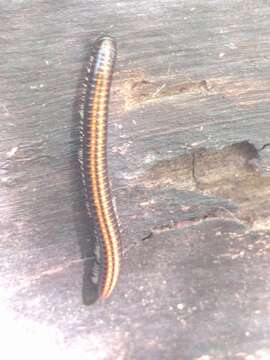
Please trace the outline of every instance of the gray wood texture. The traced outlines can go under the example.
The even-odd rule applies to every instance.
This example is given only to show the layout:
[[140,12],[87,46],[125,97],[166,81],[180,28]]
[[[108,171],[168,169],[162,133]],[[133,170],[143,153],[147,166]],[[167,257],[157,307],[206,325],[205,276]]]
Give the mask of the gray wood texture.
[[[270,2],[263,0],[183,0],[89,1],[85,0],[45,1],[2,1],[0,16],[0,197],[0,260],[1,358],[27,358],[134,359],[201,359],[270,359],[270,327],[270,214],[270,44]],[[79,141],[79,121],[78,112],[84,71],[93,41],[104,32],[114,36],[118,43],[118,56],[110,104],[108,156],[111,181],[122,229],[123,251],[123,268],[118,285],[109,301],[86,306],[90,296],[88,263],[91,258],[91,240],[81,192],[77,156]]]

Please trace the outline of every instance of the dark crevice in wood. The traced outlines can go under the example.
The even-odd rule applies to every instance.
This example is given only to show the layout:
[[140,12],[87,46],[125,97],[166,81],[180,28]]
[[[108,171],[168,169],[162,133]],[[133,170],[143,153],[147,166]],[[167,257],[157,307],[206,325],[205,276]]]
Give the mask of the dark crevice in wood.
[[183,228],[189,226],[193,226],[199,224],[203,221],[208,220],[220,219],[230,221],[230,220],[236,222],[245,228],[247,224],[239,218],[232,212],[228,208],[220,208],[214,209],[209,209],[209,212],[201,216],[188,218],[177,221],[171,221],[171,222],[156,226],[152,228],[149,234],[150,236],[145,237],[143,240],[147,240],[154,237],[154,235],[158,235],[165,232],[169,231]]
[[130,109],[139,105],[141,106],[143,103],[160,101],[166,98],[170,97],[170,98],[185,94],[187,95],[207,93],[211,90],[206,80],[192,81],[184,81],[180,79],[170,79],[166,78],[165,80],[151,80],[147,79],[145,74],[140,74],[134,73],[132,78],[128,79],[127,80],[121,90],[118,91],[122,94],[126,104],[126,108],[130,110]]
[[264,150],[266,148],[270,146],[270,143],[268,143],[264,144],[260,149],[259,147],[258,152],[260,152]]
[[190,191],[194,191],[194,184],[196,185],[195,190],[208,196],[215,196],[232,201],[239,208],[235,218],[248,224],[253,225],[260,222],[260,226],[269,229],[270,185],[270,176],[269,169],[265,167],[264,162],[260,159],[259,152],[253,144],[245,141],[229,145],[219,150],[202,148],[192,149],[191,154],[185,154],[173,159],[159,161],[152,168],[147,171],[143,177],[144,186],[152,188],[161,188],[165,186],[169,186],[174,187],[180,190]]
[[193,180],[196,185],[197,188],[199,188],[199,182],[196,175],[196,151],[193,151],[192,149],[192,176]]
[[152,230],[148,233],[150,234],[148,234],[141,239],[141,241],[144,241],[149,239],[153,237],[153,231]]

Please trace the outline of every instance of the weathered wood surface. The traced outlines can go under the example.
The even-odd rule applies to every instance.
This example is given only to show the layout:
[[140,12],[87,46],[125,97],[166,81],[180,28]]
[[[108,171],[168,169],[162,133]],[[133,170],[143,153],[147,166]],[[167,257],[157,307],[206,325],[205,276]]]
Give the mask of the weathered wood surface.
[[[1,164],[0,175],[1,261],[0,280],[2,355],[8,350],[11,359],[22,355],[29,358],[58,357],[90,359],[267,359],[270,355],[269,309],[270,293],[270,220],[269,216],[270,200],[270,61],[269,32],[270,5],[267,1],[239,0],[217,1],[206,0],[160,1],[66,1],[1,1],[0,100]],[[109,164],[113,189],[123,230],[124,265],[118,287],[108,301],[88,307],[87,258],[90,254],[89,233],[80,191],[77,160],[78,136],[78,110],[83,72],[92,42],[104,31],[118,40],[118,59],[111,100],[109,134]]]

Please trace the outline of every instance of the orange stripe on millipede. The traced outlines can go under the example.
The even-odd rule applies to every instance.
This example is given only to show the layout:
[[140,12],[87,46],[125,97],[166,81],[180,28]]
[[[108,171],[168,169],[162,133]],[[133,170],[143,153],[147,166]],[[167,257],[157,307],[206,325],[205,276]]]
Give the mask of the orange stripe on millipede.
[[118,243],[118,235],[115,230],[115,225],[112,221],[111,216],[112,211],[109,200],[108,185],[106,179],[102,174],[106,166],[105,162],[104,145],[103,145],[105,141],[104,136],[105,133],[104,128],[106,126],[104,117],[102,117],[102,121],[97,121],[97,128],[98,126],[97,134],[100,136],[97,136],[97,167],[101,166],[100,169],[97,169],[97,174],[101,173],[101,175],[98,179],[98,192],[100,195],[101,208],[104,216],[103,218],[105,227],[106,225],[107,231],[104,235],[108,242],[107,244],[110,249],[110,256],[108,256],[109,263],[108,261],[109,270],[111,278],[106,280],[108,280],[107,284],[104,284],[103,295],[107,297],[110,293],[115,285],[119,272]]
[[110,88],[115,55],[116,48],[112,39],[107,37],[96,40],[95,47],[95,51],[92,55],[88,72],[87,82],[84,94],[88,94],[88,96],[83,96],[84,104],[83,112],[82,135],[81,141],[82,149],[82,176],[86,194],[87,207],[94,210],[92,215],[96,225],[99,229],[96,233],[96,240],[101,243],[101,247],[103,254],[101,268],[101,273],[98,286],[99,290],[99,296],[105,298],[109,296],[114,288],[118,278],[120,270],[120,240],[118,226],[116,216],[113,209],[109,183],[107,175],[106,150],[107,137],[106,139],[108,105]]
[[[105,141],[103,129],[105,125],[106,119],[104,116],[104,105],[99,97],[101,92],[99,89],[104,80],[102,75],[101,78],[96,80],[96,91],[94,92],[93,105],[94,110],[90,121],[92,125],[91,128],[91,162],[90,175],[92,178],[93,190],[92,188],[95,205],[97,211],[99,224],[104,242],[106,262],[106,277],[101,292],[101,297],[108,297],[116,283],[119,271],[118,248],[116,244],[118,240],[115,231],[113,224],[111,223],[110,212],[108,209],[108,203],[105,198],[107,195],[108,189],[106,189],[105,179],[102,173],[105,169],[106,166],[103,154],[104,145]],[[116,269],[114,268],[116,264]]]

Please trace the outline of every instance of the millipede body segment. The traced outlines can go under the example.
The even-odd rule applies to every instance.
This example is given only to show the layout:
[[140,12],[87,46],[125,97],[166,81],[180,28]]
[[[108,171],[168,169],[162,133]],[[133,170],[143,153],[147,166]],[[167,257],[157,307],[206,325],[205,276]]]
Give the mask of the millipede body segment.
[[84,191],[86,206],[89,215],[93,220],[94,225],[93,233],[96,245],[95,250],[96,263],[91,278],[92,282],[97,285],[98,293],[98,297],[103,298],[107,298],[111,293],[116,284],[119,275],[121,255],[120,236],[118,223],[113,204],[107,167],[107,128],[109,97],[114,65],[116,56],[116,43],[110,36],[104,36],[95,41],[87,68],[87,74],[84,84],[81,111],[81,144],[80,155],[81,173]]

